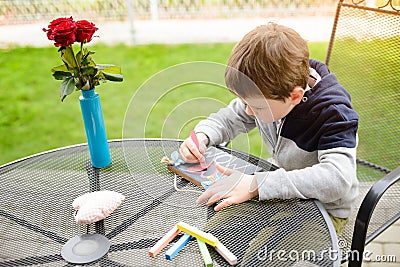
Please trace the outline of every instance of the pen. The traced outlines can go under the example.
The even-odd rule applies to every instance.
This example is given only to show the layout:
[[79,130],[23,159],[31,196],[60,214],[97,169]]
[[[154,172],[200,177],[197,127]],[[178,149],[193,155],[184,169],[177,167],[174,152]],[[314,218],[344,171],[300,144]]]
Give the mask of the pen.
[[[195,144],[198,150],[200,151],[200,145],[196,134],[194,130],[193,129],[190,133],[191,138]],[[199,160],[201,168],[203,169],[207,169],[207,163],[206,165],[205,160]]]

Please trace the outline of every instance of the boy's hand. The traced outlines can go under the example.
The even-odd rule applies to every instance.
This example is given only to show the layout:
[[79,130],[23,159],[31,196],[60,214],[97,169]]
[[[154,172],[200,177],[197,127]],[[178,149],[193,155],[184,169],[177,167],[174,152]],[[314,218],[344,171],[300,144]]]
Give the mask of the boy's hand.
[[195,163],[201,161],[205,162],[205,159],[203,155],[207,149],[207,145],[209,141],[207,135],[204,135],[206,134],[199,132],[201,133],[196,133],[197,138],[199,142],[199,149],[194,142],[191,137],[187,138],[182,144],[180,147],[180,153],[183,160],[188,163]]
[[209,188],[197,199],[196,203],[199,204],[206,202],[206,205],[209,206],[217,202],[222,199],[225,199],[213,209],[216,211],[218,211],[227,206],[231,204],[238,204],[246,201],[258,195],[258,190],[257,183],[255,179],[254,175],[247,175],[240,172],[234,170],[228,169],[216,163],[217,171],[224,173],[224,176]]

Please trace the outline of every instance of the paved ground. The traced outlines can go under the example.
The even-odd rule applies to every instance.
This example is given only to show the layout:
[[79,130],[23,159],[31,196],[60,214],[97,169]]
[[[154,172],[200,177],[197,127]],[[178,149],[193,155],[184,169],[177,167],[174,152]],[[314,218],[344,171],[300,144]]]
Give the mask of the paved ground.
[[[307,41],[328,41],[332,27],[333,22],[333,18],[329,17],[319,17],[294,18],[269,19],[261,18],[239,19],[199,20],[161,20],[153,21],[149,20],[145,21],[123,22],[99,22],[96,26],[100,29],[95,33],[101,37],[95,42],[103,42],[109,44],[121,43],[132,44],[164,43],[168,44],[189,43],[237,42],[248,32],[257,26],[265,23],[269,21],[273,21],[293,28],[301,34]],[[42,29],[48,25],[45,23],[35,23],[26,25],[16,25],[0,26],[0,47],[5,47],[15,45],[28,46],[47,46],[51,44],[47,39]]]

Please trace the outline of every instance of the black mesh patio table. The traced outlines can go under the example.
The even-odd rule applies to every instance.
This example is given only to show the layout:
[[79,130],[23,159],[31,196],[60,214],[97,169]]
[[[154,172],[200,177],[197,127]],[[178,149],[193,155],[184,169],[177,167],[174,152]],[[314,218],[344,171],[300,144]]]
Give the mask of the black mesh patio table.
[[[238,266],[339,266],[340,261],[336,234],[326,212],[318,201],[297,199],[260,201],[253,200],[237,205],[232,205],[218,212],[214,212],[213,207],[194,204],[199,194],[191,192],[178,192],[174,186],[174,175],[160,161],[163,156],[178,150],[181,141],[165,139],[129,139],[108,142],[113,163],[104,169],[95,169],[91,167],[87,146],[83,144],[50,151],[15,161],[0,167],[0,266],[27,266],[31,265],[52,266],[76,266],[65,261],[61,255],[61,249],[66,242],[75,236],[97,233],[105,236],[111,242],[107,254],[87,266],[205,266],[196,241],[192,240],[171,260],[165,259],[165,251],[180,237],[177,237],[155,257],[149,257],[148,250],[178,222],[186,222],[214,235],[238,258]],[[125,201],[108,217],[91,225],[79,225],[74,221],[72,203],[75,198],[88,192],[100,190],[112,190],[126,195]],[[266,170],[274,169],[268,162],[238,151],[225,148],[221,148],[237,157],[244,159]],[[212,247],[208,246],[214,266],[230,266]],[[180,189],[191,189],[202,190],[178,176],[176,186]]]

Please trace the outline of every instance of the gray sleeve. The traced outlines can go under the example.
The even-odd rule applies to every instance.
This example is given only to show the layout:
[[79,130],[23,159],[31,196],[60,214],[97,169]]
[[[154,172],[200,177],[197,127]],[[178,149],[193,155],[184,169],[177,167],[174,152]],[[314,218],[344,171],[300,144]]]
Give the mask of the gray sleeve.
[[217,145],[229,141],[233,140],[239,134],[248,132],[256,127],[255,117],[250,116],[246,114],[245,109],[245,105],[237,98],[232,100],[228,106],[219,110],[217,113],[213,113],[205,120],[200,121],[196,126],[195,129],[196,132],[203,132],[208,136],[210,140],[209,145]]
[[255,174],[258,185],[259,199],[271,199],[275,198],[284,199],[296,198],[307,199],[317,199],[324,203],[333,203],[344,210],[332,215],[345,218],[348,214],[352,203],[358,193],[358,182],[356,176],[356,166],[355,159],[356,149],[340,147],[326,150],[318,151],[319,163],[312,166],[301,169],[286,171],[281,168],[275,171],[269,172],[261,172]]

